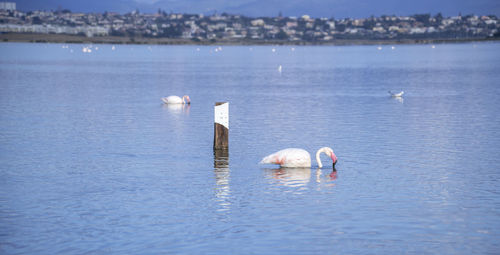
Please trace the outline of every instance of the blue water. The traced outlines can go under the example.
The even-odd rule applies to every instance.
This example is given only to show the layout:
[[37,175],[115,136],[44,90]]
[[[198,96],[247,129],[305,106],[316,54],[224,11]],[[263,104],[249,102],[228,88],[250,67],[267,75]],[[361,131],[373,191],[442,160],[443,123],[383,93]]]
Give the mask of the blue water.
[[[0,43],[0,254],[372,254],[498,254],[500,233],[500,43],[455,44],[383,46],[381,50],[374,46],[279,46],[223,46],[219,49],[214,46],[158,46],[116,45],[93,45],[91,53],[82,52],[82,45]],[[257,164],[263,156],[288,147],[304,148],[311,153],[324,146],[332,147],[339,159],[334,173],[326,155],[322,159],[327,168],[319,170],[315,161],[311,169],[285,169]],[[230,141],[228,154],[213,152],[213,106],[218,101],[230,102]],[[159,99],[164,96],[189,94],[192,104],[188,107],[166,107]],[[401,100],[389,97],[387,90],[406,92]]]

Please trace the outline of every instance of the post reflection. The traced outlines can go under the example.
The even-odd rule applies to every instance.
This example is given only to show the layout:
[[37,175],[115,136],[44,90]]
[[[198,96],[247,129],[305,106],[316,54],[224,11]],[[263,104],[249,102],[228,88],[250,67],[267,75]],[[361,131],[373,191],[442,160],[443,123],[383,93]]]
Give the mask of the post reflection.
[[229,159],[229,155],[228,150],[214,150],[214,170],[216,183],[215,190],[215,196],[219,206],[218,211],[226,211],[230,210],[231,203],[230,198],[231,193],[230,186],[230,178]]

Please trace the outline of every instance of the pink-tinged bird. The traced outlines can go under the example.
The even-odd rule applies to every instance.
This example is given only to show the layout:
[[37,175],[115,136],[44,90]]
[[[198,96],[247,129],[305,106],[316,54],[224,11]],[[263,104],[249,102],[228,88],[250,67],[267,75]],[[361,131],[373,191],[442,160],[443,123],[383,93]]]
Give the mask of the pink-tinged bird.
[[[311,159],[310,154],[306,151],[302,149],[296,148],[287,148],[267,156],[262,159],[260,163],[263,164],[277,164],[283,167],[291,168],[304,167],[311,167]],[[328,147],[324,147],[319,149],[316,153],[316,160],[320,169],[323,166],[320,159],[320,154],[324,153],[332,159],[334,167],[337,162],[337,158],[332,149]]]
[[170,96],[161,98],[164,103],[167,104],[190,104],[190,99],[188,95],[185,95],[181,98],[177,96]]

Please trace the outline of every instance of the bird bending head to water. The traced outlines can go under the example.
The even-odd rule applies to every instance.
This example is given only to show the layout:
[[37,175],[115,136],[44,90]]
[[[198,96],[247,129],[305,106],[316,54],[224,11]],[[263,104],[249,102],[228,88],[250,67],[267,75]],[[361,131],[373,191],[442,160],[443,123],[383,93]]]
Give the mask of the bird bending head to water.
[[190,104],[190,99],[188,95],[185,95],[181,98],[177,96],[170,96],[161,98],[164,103],[167,104]]
[[[279,151],[275,153],[269,155],[263,158],[260,163],[263,164],[277,164],[283,167],[311,167],[311,161],[310,154],[306,151],[302,149],[296,148],[288,148]],[[332,160],[334,168],[337,162],[337,158],[332,149],[328,147],[321,147],[316,153],[316,160],[318,163],[318,167],[321,168],[323,167],[320,158],[321,153],[324,153],[329,156]]]

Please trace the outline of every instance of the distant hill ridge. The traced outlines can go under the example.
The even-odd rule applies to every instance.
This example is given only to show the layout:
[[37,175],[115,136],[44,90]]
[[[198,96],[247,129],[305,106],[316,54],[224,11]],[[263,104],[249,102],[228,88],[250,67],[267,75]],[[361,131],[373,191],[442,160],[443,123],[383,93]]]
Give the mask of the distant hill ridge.
[[333,43],[342,40],[398,41],[447,40],[468,40],[497,39],[500,28],[500,23],[495,15],[484,16],[472,15],[445,17],[439,13],[433,16],[429,14],[417,14],[409,16],[383,16],[355,19],[313,18],[308,15],[303,15],[299,17],[264,17],[256,18],[225,13],[209,15],[197,14],[169,13],[160,9],[155,13],[142,13],[138,11],[122,14],[109,12],[97,13],[74,13],[66,9],[60,9],[56,11],[28,11],[30,12],[0,10],[0,32],[7,33],[40,34],[61,34],[81,36],[90,38],[111,36],[130,38],[131,42],[166,38],[190,41],[196,43],[239,42],[256,43],[263,42],[300,44],[301,43]]

